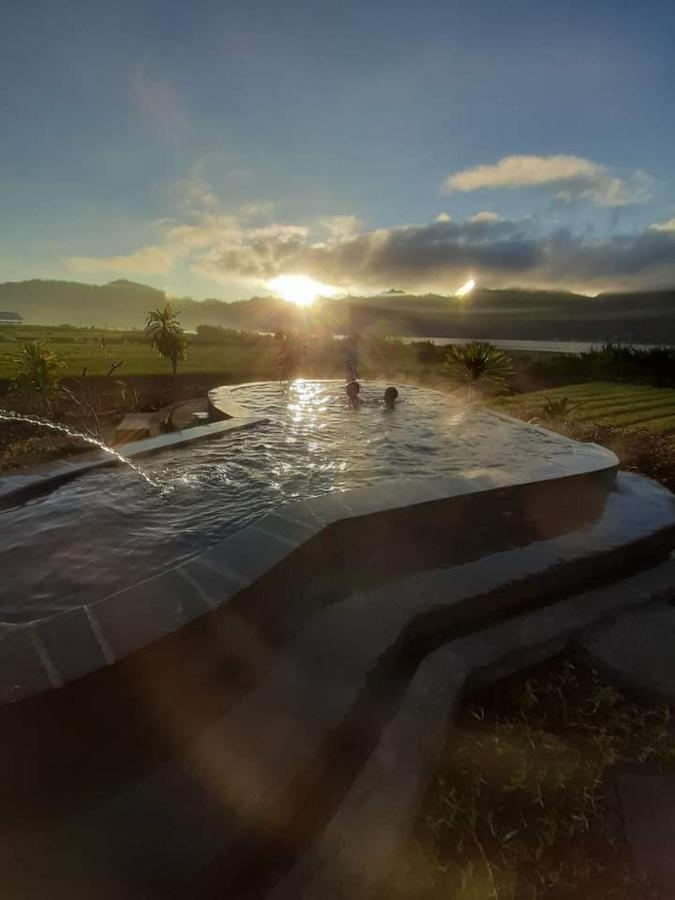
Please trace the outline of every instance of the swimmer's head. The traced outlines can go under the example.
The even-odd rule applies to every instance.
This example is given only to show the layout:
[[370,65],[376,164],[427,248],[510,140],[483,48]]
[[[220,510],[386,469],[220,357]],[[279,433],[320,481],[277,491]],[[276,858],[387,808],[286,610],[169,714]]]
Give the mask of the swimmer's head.
[[384,394],[384,402],[386,406],[390,407],[394,406],[398,397],[398,391],[395,387],[391,386],[386,388]]
[[357,398],[360,391],[360,384],[356,381],[352,381],[347,384],[346,388],[346,392],[349,399],[353,400]]

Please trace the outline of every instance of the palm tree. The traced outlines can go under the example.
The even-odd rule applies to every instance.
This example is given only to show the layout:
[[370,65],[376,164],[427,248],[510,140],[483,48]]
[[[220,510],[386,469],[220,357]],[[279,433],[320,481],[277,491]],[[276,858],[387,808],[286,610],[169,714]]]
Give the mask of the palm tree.
[[59,369],[63,366],[57,355],[46,347],[45,343],[41,341],[29,341],[23,343],[19,352],[11,357],[16,366],[16,372],[11,384],[13,390],[37,393],[41,398],[48,418],[52,415],[52,404],[51,400],[59,380]]
[[467,384],[469,396],[478,383],[488,384],[498,389],[504,390],[513,371],[510,360],[506,354],[489,342],[483,341],[477,341],[462,345],[453,345],[448,348],[443,368],[446,374],[455,379]]
[[182,328],[179,323],[177,314],[172,310],[171,305],[167,302],[164,307],[158,307],[149,311],[146,322],[145,332],[151,343],[157,350],[160,356],[171,363],[172,373],[175,377],[178,363],[186,358],[186,339]]

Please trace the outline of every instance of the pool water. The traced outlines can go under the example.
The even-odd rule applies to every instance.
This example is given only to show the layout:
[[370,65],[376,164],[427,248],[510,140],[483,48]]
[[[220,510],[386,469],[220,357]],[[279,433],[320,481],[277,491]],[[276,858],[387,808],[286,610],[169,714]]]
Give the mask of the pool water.
[[270,422],[146,458],[141,465],[164,489],[155,490],[130,470],[120,467],[97,470],[23,505],[0,512],[2,583],[0,587],[0,621],[21,622],[103,597],[182,561],[285,502],[372,484],[387,478],[443,475],[467,468],[508,466],[511,472],[538,460],[572,452],[568,440],[470,408],[457,397],[418,387],[400,387],[400,402],[390,411],[381,402],[385,384],[363,384],[363,406],[354,410],[347,401],[342,383],[298,380],[288,389],[276,383],[243,386],[232,395],[243,406],[270,417]]

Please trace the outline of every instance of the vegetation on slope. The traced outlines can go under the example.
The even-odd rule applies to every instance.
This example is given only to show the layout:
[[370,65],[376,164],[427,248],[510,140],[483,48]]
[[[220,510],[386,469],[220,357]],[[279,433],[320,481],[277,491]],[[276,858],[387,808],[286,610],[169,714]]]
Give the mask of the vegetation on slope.
[[547,401],[564,399],[568,401],[564,421],[589,425],[596,425],[623,430],[643,430],[657,433],[675,430],[675,389],[654,387],[643,385],[600,382],[588,382],[539,391],[515,395],[499,399],[499,405],[503,410],[526,420],[535,419],[545,422]]
[[[657,291],[628,294],[601,295],[591,298],[566,292],[514,289],[494,290],[478,287],[467,297],[386,293],[369,296],[319,299],[311,309],[302,310],[278,298],[266,296],[228,303],[213,298],[198,302],[190,298],[171,299],[187,330],[204,323],[239,329],[273,332],[294,329],[308,321],[312,329],[339,334],[368,330],[381,335],[444,336],[494,339],[498,338],[580,340],[601,341],[607,339],[638,342],[675,341],[675,291]],[[56,325],[66,322],[78,325],[117,328],[141,327],[147,308],[163,306],[169,299],[163,291],[122,279],[103,286],[75,282],[34,280],[0,284],[0,308],[20,313],[26,322]]]

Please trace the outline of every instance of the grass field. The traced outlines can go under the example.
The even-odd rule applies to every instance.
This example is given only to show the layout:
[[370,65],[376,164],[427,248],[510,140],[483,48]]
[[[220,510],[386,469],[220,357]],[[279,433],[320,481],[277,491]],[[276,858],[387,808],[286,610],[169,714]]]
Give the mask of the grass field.
[[[11,378],[16,369],[12,357],[22,341],[40,340],[60,358],[62,365],[62,376],[79,376],[85,367],[89,375],[104,375],[114,362],[124,361],[117,371],[117,375],[167,375],[170,371],[169,366],[145,340],[142,332],[117,332],[91,329],[0,326],[0,378]],[[233,372],[244,372],[252,374],[269,372],[273,365],[277,350],[272,339],[260,337],[252,342],[234,340],[219,344],[209,344],[198,341],[194,336],[188,335],[187,359],[179,365],[179,372],[190,374]]]
[[[88,375],[101,375],[107,373],[113,362],[124,361],[116,372],[116,377],[160,375],[170,374],[170,367],[149,344],[142,331],[117,331],[71,327],[21,326],[0,325],[0,380],[14,377],[16,365],[12,358],[22,342],[40,340],[58,356],[62,364],[61,376],[80,376],[85,367]],[[210,342],[193,334],[187,333],[187,359],[179,364],[179,374],[227,374],[235,378],[273,378],[279,350],[278,342],[272,336],[249,333],[225,332],[217,342]],[[416,346],[376,338],[363,346],[360,361],[363,378],[388,373],[416,378],[427,366],[419,361]],[[344,349],[342,342],[328,338],[315,338],[307,342],[301,374],[318,377],[332,377],[344,373]]]
[[622,384],[599,382],[590,382],[508,397],[499,401],[498,406],[505,411],[525,419],[536,418],[543,421],[542,409],[547,398],[556,399],[568,398],[569,406],[563,418],[585,424],[593,424],[629,430],[639,429],[659,433],[675,430],[675,389],[653,387],[645,385]]

